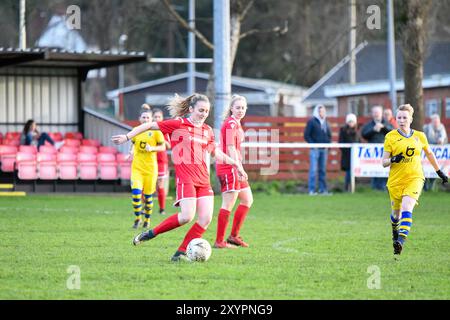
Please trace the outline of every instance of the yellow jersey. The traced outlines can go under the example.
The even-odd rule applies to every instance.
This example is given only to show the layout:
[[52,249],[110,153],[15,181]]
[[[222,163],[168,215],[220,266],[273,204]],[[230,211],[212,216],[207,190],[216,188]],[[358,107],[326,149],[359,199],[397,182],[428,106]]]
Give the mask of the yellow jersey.
[[131,139],[132,143],[134,144],[134,148],[132,166],[132,170],[138,170],[144,173],[151,173],[150,167],[157,166],[157,152],[153,151],[149,153],[146,149],[147,145],[154,147],[160,145],[164,143],[164,138],[162,133],[158,130],[148,130],[138,135]]
[[385,137],[384,151],[389,152],[391,157],[401,153],[405,158],[399,163],[391,163],[387,186],[389,187],[401,185],[410,180],[419,178],[424,180],[425,179],[422,167],[422,158],[421,154],[422,150],[429,152],[429,145],[426,137],[423,132],[412,130],[409,136],[405,136],[399,129],[390,131]]

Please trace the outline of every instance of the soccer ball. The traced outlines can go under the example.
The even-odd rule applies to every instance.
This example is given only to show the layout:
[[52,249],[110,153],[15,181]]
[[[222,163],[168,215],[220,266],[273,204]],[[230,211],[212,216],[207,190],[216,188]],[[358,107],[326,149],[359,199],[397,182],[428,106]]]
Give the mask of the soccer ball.
[[192,240],[189,242],[186,253],[189,260],[191,261],[195,261],[204,262],[208,260],[211,254],[212,250],[210,245],[208,241],[204,239],[200,238],[196,238]]

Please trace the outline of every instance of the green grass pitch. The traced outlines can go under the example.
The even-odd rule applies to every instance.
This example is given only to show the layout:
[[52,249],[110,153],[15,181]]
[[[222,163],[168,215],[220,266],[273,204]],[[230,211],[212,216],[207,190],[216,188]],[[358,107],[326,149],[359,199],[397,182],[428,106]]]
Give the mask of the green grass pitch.
[[[243,237],[252,247],[232,250],[213,250],[211,258],[205,263],[190,263],[173,264],[169,260],[187,231],[188,225],[162,235],[137,247],[132,247],[131,240],[137,232],[131,228],[133,219],[129,195],[98,196],[30,195],[24,198],[0,198],[0,299],[450,299],[450,198],[448,193],[424,193],[414,213],[414,222],[410,236],[399,261],[393,259],[389,218],[389,200],[386,193],[362,192],[354,195],[338,194],[328,197],[311,197],[304,195],[272,195],[256,194],[254,205],[242,230]],[[220,198],[216,197],[214,219],[204,237],[212,244],[215,237],[216,221]],[[67,289],[73,276],[67,269],[74,264],[80,271],[80,289]],[[152,222],[153,227],[165,217],[155,212]],[[174,213],[176,209],[170,208],[168,214]]]

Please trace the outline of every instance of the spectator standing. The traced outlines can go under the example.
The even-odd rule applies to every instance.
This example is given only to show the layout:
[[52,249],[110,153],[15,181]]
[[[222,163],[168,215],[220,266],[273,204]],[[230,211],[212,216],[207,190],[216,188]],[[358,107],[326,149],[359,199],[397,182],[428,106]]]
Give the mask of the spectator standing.
[[[361,132],[362,137],[368,141],[368,143],[384,143],[385,135],[389,132],[395,128],[383,118],[383,106],[372,106],[371,113],[372,119],[362,127]],[[382,191],[386,190],[387,178],[372,178],[371,184],[373,189]]]
[[[310,148],[310,164],[308,185],[309,195],[316,195],[317,176],[318,178],[318,188],[319,194],[325,195],[329,194],[326,181],[326,172],[327,156],[328,152],[327,148]],[[313,112],[313,116],[307,123],[304,133],[305,140],[309,143],[331,143],[331,130],[326,118],[326,108],[322,105],[317,105]]]
[[[446,130],[445,126],[441,122],[439,114],[433,114],[430,118],[431,120],[429,124],[425,124],[423,128],[425,134],[428,140],[429,144],[433,144],[442,145],[448,143],[448,139]],[[431,178],[426,180],[424,186],[424,190],[427,191],[432,189],[434,185],[436,179]]]
[[[349,113],[346,117],[346,122],[344,126],[340,128],[339,137],[339,143],[356,143],[360,142],[360,138],[357,129],[357,118],[355,114]],[[341,148],[341,170],[346,171],[345,179],[345,183],[344,187],[345,191],[349,191],[350,187],[351,167],[351,148]]]

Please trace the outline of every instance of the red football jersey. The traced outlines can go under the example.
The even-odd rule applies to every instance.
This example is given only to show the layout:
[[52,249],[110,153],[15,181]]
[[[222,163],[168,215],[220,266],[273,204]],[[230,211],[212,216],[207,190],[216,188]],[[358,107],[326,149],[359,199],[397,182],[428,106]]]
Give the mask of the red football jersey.
[[[157,152],[157,163],[160,164],[168,164],[168,159],[167,150],[162,152]],[[164,134],[164,139],[169,142],[170,142],[170,138],[168,134]]]
[[[238,153],[238,157],[239,161],[242,161],[241,148],[241,144],[244,140],[244,132],[241,125],[239,121],[238,121],[231,116],[224,120],[221,128],[220,147],[223,152],[228,155],[228,145],[233,145]],[[233,166],[228,164],[216,162],[216,172],[218,175],[225,174],[232,171]]]
[[209,171],[205,162],[207,152],[214,152],[216,145],[214,139],[214,134],[212,128],[204,123],[201,127],[197,127],[187,118],[174,119],[158,122],[158,125],[163,134],[169,134],[172,152],[172,161],[174,165],[177,183],[192,183],[196,186],[203,186],[210,185]]

